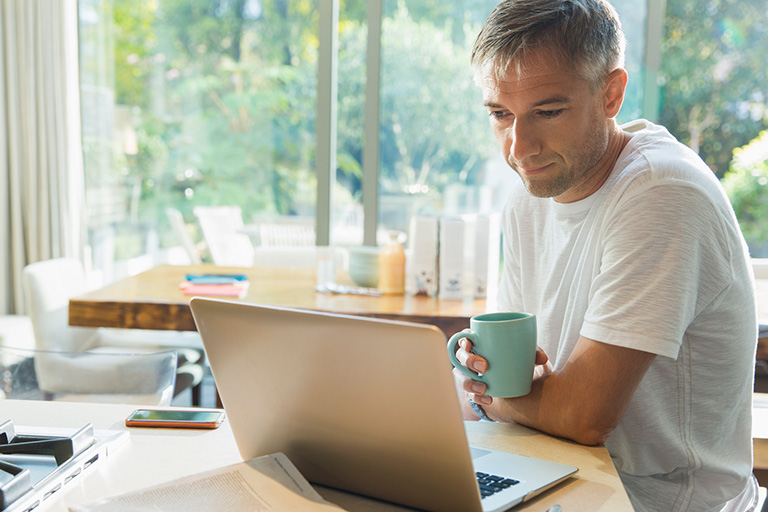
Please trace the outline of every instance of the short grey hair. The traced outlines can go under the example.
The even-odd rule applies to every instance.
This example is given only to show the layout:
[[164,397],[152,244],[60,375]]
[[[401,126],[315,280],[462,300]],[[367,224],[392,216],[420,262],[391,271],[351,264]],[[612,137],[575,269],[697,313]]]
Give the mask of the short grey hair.
[[613,71],[624,66],[625,38],[616,10],[605,0],[503,0],[493,10],[484,24],[473,46],[471,61],[476,78],[488,72],[498,79],[504,77],[511,66],[519,73],[526,54],[532,50],[543,48],[551,49],[562,62],[569,63],[576,73],[596,87]]

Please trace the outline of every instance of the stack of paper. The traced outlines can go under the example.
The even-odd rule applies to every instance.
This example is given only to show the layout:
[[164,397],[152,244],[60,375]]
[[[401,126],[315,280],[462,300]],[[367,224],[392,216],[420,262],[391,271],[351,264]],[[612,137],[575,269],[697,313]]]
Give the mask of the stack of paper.
[[284,454],[277,453],[180,479],[156,486],[103,499],[70,508],[70,512],[126,512],[143,511],[166,512],[206,512],[224,509],[228,512],[243,512],[266,511],[281,512],[338,511],[343,510],[324,500],[312,487]]
[[180,287],[185,295],[199,295],[222,296],[243,298],[247,293],[249,282],[247,277],[243,274],[188,274],[180,285]]

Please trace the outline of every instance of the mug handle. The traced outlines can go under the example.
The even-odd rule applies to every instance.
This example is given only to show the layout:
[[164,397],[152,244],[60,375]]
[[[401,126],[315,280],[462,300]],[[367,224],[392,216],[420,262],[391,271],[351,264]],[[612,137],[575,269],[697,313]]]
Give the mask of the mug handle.
[[459,339],[466,338],[470,339],[473,343],[476,342],[477,334],[473,331],[463,331],[453,334],[447,343],[447,347],[449,358],[453,366],[474,380],[479,380],[479,374],[467,368],[458,361],[455,354]]

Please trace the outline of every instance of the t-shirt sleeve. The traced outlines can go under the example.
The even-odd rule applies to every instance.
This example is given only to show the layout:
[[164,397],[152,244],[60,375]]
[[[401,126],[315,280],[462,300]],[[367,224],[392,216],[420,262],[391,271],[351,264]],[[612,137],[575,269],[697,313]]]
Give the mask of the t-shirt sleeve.
[[602,342],[637,349],[676,359],[686,329],[697,315],[720,295],[732,279],[730,245],[721,213],[705,192],[689,184],[668,182],[662,185],[650,185],[621,203],[601,228],[602,251],[599,272],[591,287],[589,304],[581,331],[582,336]]

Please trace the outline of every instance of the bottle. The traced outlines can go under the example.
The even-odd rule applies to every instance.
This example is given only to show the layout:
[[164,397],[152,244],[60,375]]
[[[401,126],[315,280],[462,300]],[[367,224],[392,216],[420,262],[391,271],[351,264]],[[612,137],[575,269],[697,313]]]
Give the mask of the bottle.
[[403,247],[398,238],[400,233],[391,232],[389,241],[383,248],[379,258],[379,288],[383,294],[392,295],[404,294],[405,274],[405,255]]

